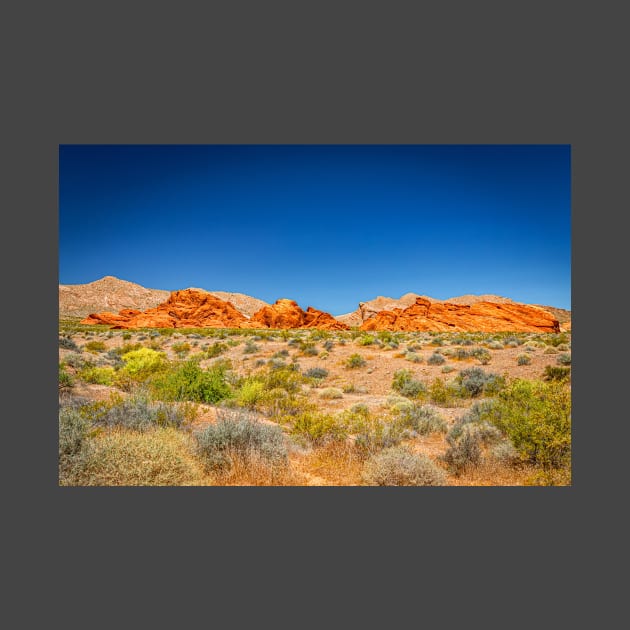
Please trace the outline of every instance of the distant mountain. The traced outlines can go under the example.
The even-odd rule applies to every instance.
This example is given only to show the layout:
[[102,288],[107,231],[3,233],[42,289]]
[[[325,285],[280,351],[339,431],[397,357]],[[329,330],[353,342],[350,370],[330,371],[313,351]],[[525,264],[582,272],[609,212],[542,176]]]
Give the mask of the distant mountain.
[[121,310],[128,308],[142,310],[154,307],[163,302],[169,297],[171,291],[144,288],[140,285],[110,276],[106,276],[91,283],[71,285],[59,285],[59,317],[84,317],[92,313],[107,311],[116,313]]
[[[72,285],[59,285],[59,317],[85,317],[93,313],[110,312],[116,313],[124,309],[133,309],[143,311],[157,306],[167,301],[171,291],[145,288],[138,284],[116,278],[112,276],[107,276],[91,283]],[[230,301],[237,310],[247,317],[251,317],[257,311],[269,304],[259,299],[244,294],[219,291],[210,292],[204,289],[196,289],[201,291],[210,293],[225,301]]]

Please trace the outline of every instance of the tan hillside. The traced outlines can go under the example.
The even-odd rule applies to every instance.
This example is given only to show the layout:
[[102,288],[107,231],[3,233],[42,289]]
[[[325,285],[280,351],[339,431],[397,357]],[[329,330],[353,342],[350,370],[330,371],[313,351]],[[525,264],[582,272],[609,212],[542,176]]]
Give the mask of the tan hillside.
[[91,283],[71,285],[59,285],[59,317],[84,317],[91,313],[103,311],[110,311],[117,312],[123,309],[132,309],[143,310],[154,307],[168,299],[170,291],[145,288],[140,285],[111,276],[106,276]]
[[[156,307],[167,300],[171,294],[169,290],[149,289],[135,283],[119,279],[112,276],[107,276],[99,280],[87,284],[67,285],[59,284],[59,317],[84,317],[93,313],[110,312],[117,313],[124,309],[130,309],[142,311]],[[199,289],[190,287],[191,289],[207,293],[211,293],[221,300],[230,302],[241,313],[249,318],[256,312],[269,304],[262,300],[240,293],[217,291],[208,292],[204,289]]]

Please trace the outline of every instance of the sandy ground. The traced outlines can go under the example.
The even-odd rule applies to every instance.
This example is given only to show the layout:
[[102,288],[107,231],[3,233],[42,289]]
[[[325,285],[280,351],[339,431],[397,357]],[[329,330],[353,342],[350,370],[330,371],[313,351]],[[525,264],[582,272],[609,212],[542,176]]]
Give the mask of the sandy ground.
[[[279,338],[272,340],[261,339],[253,341],[260,349],[252,354],[243,353],[248,336],[232,336],[225,339],[207,338],[197,339],[177,333],[170,337],[156,337],[162,349],[171,360],[177,357],[172,348],[174,344],[186,342],[192,346],[187,358],[202,350],[202,346],[216,342],[239,341],[238,345],[227,350],[218,358],[230,360],[235,371],[240,375],[253,374],[262,367],[256,363],[266,362],[277,352],[287,350],[290,356],[282,358],[286,362],[297,361],[302,372],[314,367],[324,367],[330,374],[315,387],[303,386],[311,402],[315,402],[320,410],[334,413],[348,409],[358,403],[366,404],[373,413],[385,413],[387,397],[395,393],[391,386],[395,371],[403,368],[409,370],[415,378],[428,385],[437,377],[450,381],[463,369],[478,366],[487,372],[493,372],[511,378],[541,379],[546,365],[557,366],[557,354],[545,354],[545,348],[537,347],[526,351],[524,346],[495,349],[476,343],[470,346],[446,345],[439,347],[414,341],[400,343],[397,349],[381,348],[374,345],[362,346],[355,341],[347,340],[345,345],[339,344],[333,333],[334,345],[326,357],[304,355],[297,346],[288,345],[287,340]],[[530,471],[505,471],[483,465],[474,471],[458,477],[449,474],[449,485],[521,485]],[[126,344],[141,343],[147,346],[154,340],[145,334],[134,332],[131,339],[123,340],[122,331],[114,331],[111,336],[106,332],[72,334],[73,341],[80,347],[90,341],[102,341],[107,351]],[[481,365],[477,359],[457,360],[447,357],[444,365],[429,366],[425,361],[438,349],[444,351],[461,347],[472,349],[485,346],[492,357],[487,365]],[[314,457],[312,453],[308,456],[292,456],[292,462],[307,485],[335,485],[325,473],[319,474],[314,461],[308,466],[308,459]],[[415,451],[424,453],[436,462],[447,447],[444,434],[433,434],[416,438],[409,444]],[[113,389],[107,386],[78,383],[73,390],[75,394],[98,400],[106,400]],[[438,407],[439,412],[446,420],[449,426],[473,404],[473,400],[458,400],[456,407]],[[199,405],[200,414],[195,423],[198,428],[216,419],[217,409],[209,405]],[[357,392],[343,394],[342,398],[330,400],[321,397],[322,389],[330,387],[343,388],[353,385]],[[364,367],[349,369],[345,364],[351,354],[359,354],[367,361]],[[415,363],[403,358],[409,343],[413,343],[423,362]],[[517,365],[517,359],[521,354],[531,357],[530,365]],[[59,352],[60,361],[73,352],[60,347]],[[84,350],[82,355],[96,361],[102,354],[91,354]],[[318,353],[324,352],[323,340],[314,342]],[[356,463],[345,461],[344,465],[356,472]],[[442,372],[445,365],[452,366],[453,371],[446,373]],[[208,365],[217,359],[202,361],[202,365]],[[261,421],[270,422],[263,416],[258,414]],[[571,350],[559,350],[558,354],[567,352]],[[310,333],[301,331],[305,338]]]

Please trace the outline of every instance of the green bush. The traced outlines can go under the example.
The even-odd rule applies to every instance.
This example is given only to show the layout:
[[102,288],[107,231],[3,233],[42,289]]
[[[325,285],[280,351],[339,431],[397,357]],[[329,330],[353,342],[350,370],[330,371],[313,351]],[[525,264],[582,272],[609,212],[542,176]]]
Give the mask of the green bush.
[[531,359],[528,355],[524,354],[522,354],[517,357],[517,364],[520,365],[527,365],[531,364]]
[[167,359],[165,354],[148,348],[141,348],[123,354],[121,358],[124,362],[124,366],[120,369],[120,373],[124,376],[128,376],[137,380],[142,380],[153,374],[165,369],[167,365]]
[[411,352],[407,351],[404,358],[409,361],[416,363],[418,363],[422,362],[422,357],[416,353],[415,352]]
[[569,468],[571,463],[571,396],[569,388],[562,383],[517,379],[507,388],[498,394],[491,411],[482,414],[482,418],[486,418],[507,436],[522,456],[543,469],[556,468]]
[[357,339],[357,344],[363,346],[368,346],[373,344],[376,342],[376,338],[371,335],[367,334],[362,336]]
[[305,412],[296,416],[293,423],[292,434],[308,439],[313,444],[320,445],[326,442],[345,439],[346,433],[344,426],[332,415],[318,412]]
[[356,368],[362,367],[366,365],[366,360],[359,354],[356,353],[349,356],[346,362],[346,367],[351,369]]
[[428,458],[424,455],[413,453],[402,447],[391,447],[370,458],[364,465],[362,476],[364,484],[378,486],[438,486],[446,484],[446,474]]
[[74,386],[74,380],[70,374],[66,370],[64,365],[60,363],[58,373],[58,390],[66,390]]
[[106,351],[106,344],[102,341],[90,341],[84,345],[84,349],[89,352],[95,354]]
[[79,373],[79,378],[85,382],[110,386],[113,384],[116,378],[116,371],[111,367],[84,367]]
[[214,404],[231,396],[231,389],[227,381],[228,368],[222,363],[217,363],[205,370],[201,368],[198,361],[194,359],[190,359],[182,364],[153,377],[150,383],[151,388],[156,398],[167,401],[188,401]]
[[246,407],[254,408],[261,399],[265,388],[264,383],[259,380],[253,379],[246,379],[235,393],[235,399],[239,405]]

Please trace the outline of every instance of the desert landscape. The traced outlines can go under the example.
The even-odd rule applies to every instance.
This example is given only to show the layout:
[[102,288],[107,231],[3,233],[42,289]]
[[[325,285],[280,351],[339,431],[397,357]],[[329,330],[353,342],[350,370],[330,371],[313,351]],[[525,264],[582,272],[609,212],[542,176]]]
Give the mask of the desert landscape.
[[151,289],[109,276],[88,284],[59,286],[59,485],[260,485],[327,486],[391,485],[442,486],[571,485],[571,311],[552,306],[525,304],[497,295],[465,295],[442,300],[410,292],[397,299],[381,296],[359,303],[355,311],[337,316],[285,297],[270,303],[244,294],[191,288],[174,291]]

